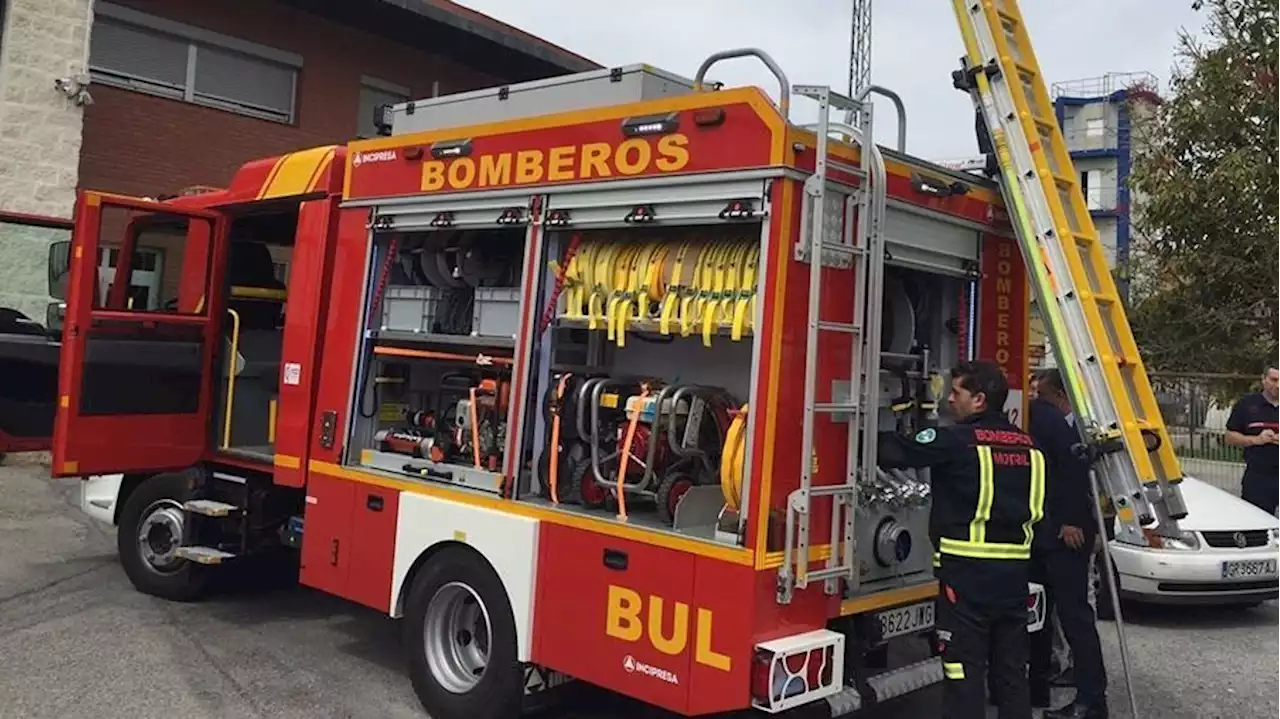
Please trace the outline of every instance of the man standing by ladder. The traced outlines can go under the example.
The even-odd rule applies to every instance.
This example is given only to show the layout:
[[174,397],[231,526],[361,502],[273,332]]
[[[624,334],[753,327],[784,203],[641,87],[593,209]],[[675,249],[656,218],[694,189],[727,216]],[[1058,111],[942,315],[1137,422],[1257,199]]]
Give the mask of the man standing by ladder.
[[[1047,589],[1047,609],[1057,614],[1074,660],[1075,699],[1070,705],[1046,713],[1047,719],[1105,719],[1108,715],[1106,692],[1107,677],[1093,610],[1088,601],[1089,565],[1098,533],[1088,462],[1075,456],[1073,448],[1081,438],[1068,419],[1071,408],[1061,373],[1050,367],[1039,376],[1039,398],[1030,405],[1028,416],[1028,430],[1042,447],[1052,469],[1048,494],[1047,519],[1040,527],[1035,543],[1037,578]],[[1032,703],[1047,704],[1050,678],[1051,634],[1042,633],[1033,639],[1033,653],[1031,665],[1033,696],[1046,701]]]
[[992,657],[993,685],[998,693],[999,719],[1031,719],[1028,674],[1029,640],[1026,628],[1028,586],[1034,525],[1042,518],[1045,489],[1045,460],[1032,439],[1006,419],[1003,410],[1010,389],[1001,368],[990,361],[963,362],[952,370],[949,403],[956,425],[923,429],[910,439],[889,431],[880,435],[879,462],[888,467],[931,468],[932,501],[929,532],[938,556],[935,573],[939,581],[936,623],[946,682],[944,718],[975,719],[986,717],[986,680],[988,657]]

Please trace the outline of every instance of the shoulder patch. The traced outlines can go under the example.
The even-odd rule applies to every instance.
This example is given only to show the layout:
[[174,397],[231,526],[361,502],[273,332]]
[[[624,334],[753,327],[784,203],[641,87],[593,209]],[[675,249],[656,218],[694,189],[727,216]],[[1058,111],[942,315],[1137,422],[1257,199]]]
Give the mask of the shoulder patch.
[[935,428],[927,428],[922,430],[915,435],[915,441],[918,443],[925,444],[932,443],[936,438],[937,434]]

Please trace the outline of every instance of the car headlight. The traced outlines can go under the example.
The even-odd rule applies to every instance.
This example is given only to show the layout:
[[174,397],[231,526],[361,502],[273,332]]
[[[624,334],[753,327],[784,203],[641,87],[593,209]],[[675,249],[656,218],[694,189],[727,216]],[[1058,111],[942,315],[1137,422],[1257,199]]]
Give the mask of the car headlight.
[[1198,535],[1194,532],[1190,531],[1181,531],[1179,537],[1168,537],[1156,535],[1152,536],[1153,543],[1156,548],[1171,550],[1196,550],[1200,548],[1200,543]]
[[1275,546],[1280,545],[1280,527],[1268,529],[1269,542],[1271,546]]

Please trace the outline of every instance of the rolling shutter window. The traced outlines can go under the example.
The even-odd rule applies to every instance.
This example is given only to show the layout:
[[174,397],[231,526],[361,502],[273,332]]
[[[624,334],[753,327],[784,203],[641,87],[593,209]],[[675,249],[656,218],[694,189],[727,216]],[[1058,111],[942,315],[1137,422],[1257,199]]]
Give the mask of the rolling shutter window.
[[186,40],[143,28],[124,24],[109,18],[101,18],[95,21],[91,34],[90,65],[95,80],[181,97],[185,88],[188,57],[188,44]]
[[223,49],[199,45],[196,51],[194,94],[196,100],[251,114],[259,114],[271,119],[287,122],[292,121],[293,111],[294,88],[296,73],[294,69],[262,59]]
[[302,59],[288,53],[101,2],[101,12],[95,17],[90,39],[90,69],[93,82],[176,99],[269,120],[288,123],[294,120],[297,75]]

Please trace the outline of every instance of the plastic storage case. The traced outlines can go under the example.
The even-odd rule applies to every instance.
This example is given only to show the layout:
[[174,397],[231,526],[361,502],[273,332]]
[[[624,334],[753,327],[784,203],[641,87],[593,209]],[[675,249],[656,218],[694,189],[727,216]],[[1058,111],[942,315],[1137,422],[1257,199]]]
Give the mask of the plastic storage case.
[[462,127],[500,121],[639,101],[689,93],[693,85],[692,81],[645,65],[638,64],[618,68],[599,70],[413,101],[392,106],[388,114],[392,127],[392,136],[451,127]]
[[520,290],[516,288],[491,288],[481,287],[475,289],[472,332],[475,336],[514,338],[518,332],[519,326]]
[[424,286],[402,287],[391,286],[386,289],[383,305],[383,313],[380,330],[391,331],[421,333],[432,333],[441,294],[440,289]]

